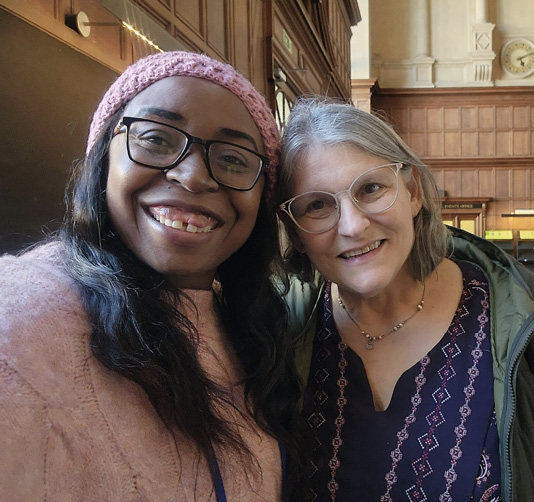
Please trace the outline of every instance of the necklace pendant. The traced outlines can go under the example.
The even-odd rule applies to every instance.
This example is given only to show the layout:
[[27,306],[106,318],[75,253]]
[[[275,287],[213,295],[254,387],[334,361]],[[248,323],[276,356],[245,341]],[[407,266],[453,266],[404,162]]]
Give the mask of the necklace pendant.
[[410,316],[396,325],[388,331],[378,336],[372,336],[368,333],[360,328],[359,324],[357,322],[346,307],[339,294],[339,290],[337,297],[339,305],[346,314],[350,320],[360,331],[362,335],[366,338],[366,342],[365,347],[368,350],[372,350],[374,347],[374,342],[381,340],[386,336],[392,333],[396,332],[400,329],[420,311],[424,308],[424,300],[426,288],[426,284],[427,283],[423,282],[423,293],[422,298],[420,302],[417,306],[416,311]]

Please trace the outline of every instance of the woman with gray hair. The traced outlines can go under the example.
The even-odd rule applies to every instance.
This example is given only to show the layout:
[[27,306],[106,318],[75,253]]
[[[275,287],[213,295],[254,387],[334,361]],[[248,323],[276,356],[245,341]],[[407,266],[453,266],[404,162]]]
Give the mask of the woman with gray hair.
[[462,500],[527,500],[534,489],[534,473],[527,460],[534,452],[534,384],[533,361],[534,300],[532,275],[492,244],[460,230],[447,228],[441,221],[439,200],[432,174],[387,123],[348,104],[309,97],[295,104],[284,132],[278,198],[280,213],[290,238],[286,266],[306,284],[292,283],[287,296],[292,307],[294,328],[302,332],[298,364],[307,387],[303,410],[315,440],[311,500],[323,501]]

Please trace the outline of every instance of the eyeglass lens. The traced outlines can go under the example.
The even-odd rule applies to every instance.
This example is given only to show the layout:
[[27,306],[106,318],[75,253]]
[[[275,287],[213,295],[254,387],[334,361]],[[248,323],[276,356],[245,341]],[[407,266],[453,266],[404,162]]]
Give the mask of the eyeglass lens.
[[[150,167],[164,169],[172,166],[184,155],[189,145],[188,137],[182,132],[166,125],[147,121],[137,121],[129,123],[128,144],[128,149],[131,159],[135,162]],[[236,145],[219,142],[210,142],[206,145],[208,165],[212,177],[221,184],[238,189],[249,189],[254,185],[262,166],[262,161],[256,154]]]
[[372,169],[364,173],[355,179],[348,190],[334,194],[318,191],[305,193],[293,199],[288,208],[296,222],[302,229],[314,233],[318,233],[326,231],[333,227],[339,219],[340,211],[338,200],[343,193],[348,192],[353,202],[358,208],[367,213],[378,213],[384,211],[393,205],[396,199],[398,191],[398,171],[400,164],[391,164]]

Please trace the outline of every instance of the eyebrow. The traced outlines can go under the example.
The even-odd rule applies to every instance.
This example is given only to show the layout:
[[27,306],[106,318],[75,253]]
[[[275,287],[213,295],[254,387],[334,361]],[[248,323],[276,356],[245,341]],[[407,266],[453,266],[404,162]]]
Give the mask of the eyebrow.
[[[158,108],[146,107],[140,110],[138,115],[142,117],[150,116],[154,116],[169,120],[176,122],[180,122],[184,119],[183,115],[167,110]],[[243,139],[251,143],[256,151],[260,151],[258,145],[252,136],[242,131],[229,128],[220,128],[219,130],[222,135],[227,137],[230,139]]]
[[163,109],[146,107],[140,110],[139,113],[140,116],[145,116],[145,117],[150,115],[159,117],[173,121],[179,121],[183,120],[183,115]]
[[255,149],[255,150],[259,150],[258,146],[256,142],[252,136],[248,134],[238,130],[227,128],[221,128],[220,131],[221,133],[230,138],[240,139],[244,139],[250,142],[251,142]]

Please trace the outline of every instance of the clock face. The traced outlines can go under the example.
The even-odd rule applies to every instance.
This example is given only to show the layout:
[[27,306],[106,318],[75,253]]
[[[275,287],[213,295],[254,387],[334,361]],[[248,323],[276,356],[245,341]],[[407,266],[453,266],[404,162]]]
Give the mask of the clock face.
[[501,63],[504,70],[510,75],[518,77],[525,77],[534,73],[534,42],[524,39],[515,39],[505,44],[502,50],[501,57]]

